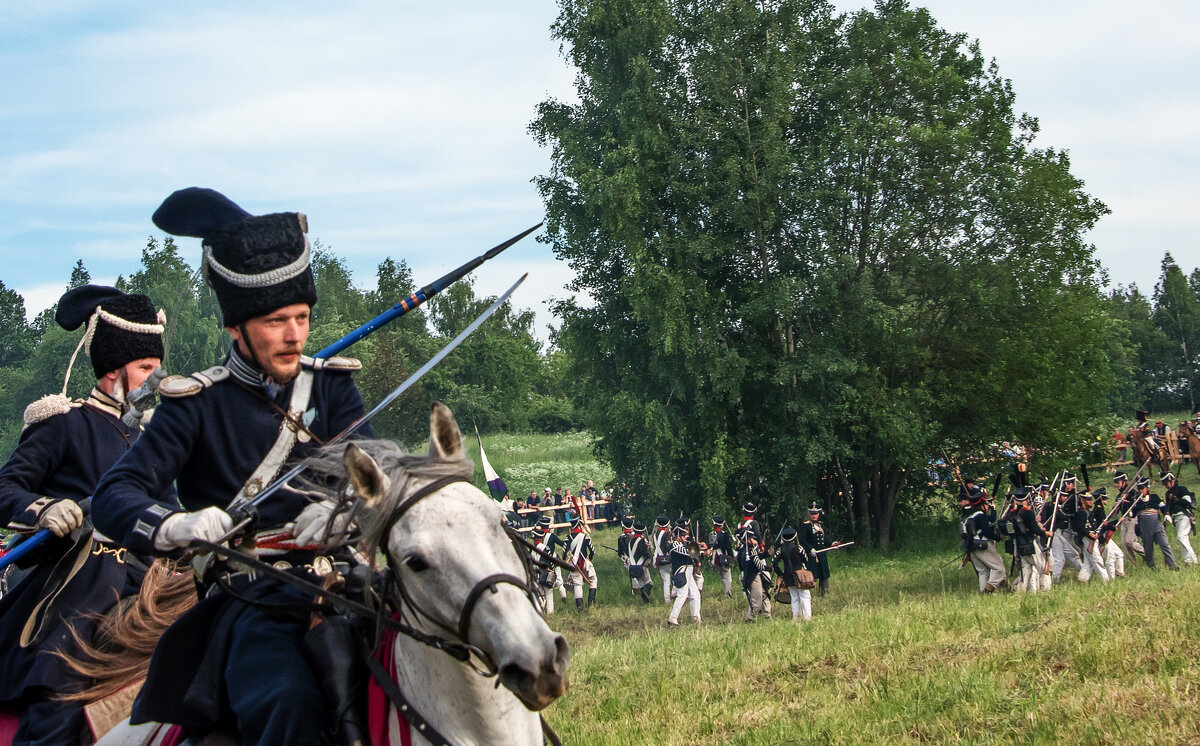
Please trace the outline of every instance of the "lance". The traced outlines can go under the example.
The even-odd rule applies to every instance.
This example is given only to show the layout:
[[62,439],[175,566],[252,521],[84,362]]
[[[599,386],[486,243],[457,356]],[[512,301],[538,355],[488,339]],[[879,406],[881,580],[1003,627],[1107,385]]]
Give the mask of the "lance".
[[[36,549],[50,539],[54,534],[48,529],[41,529],[23,538],[19,534],[5,549],[4,555],[0,555],[0,572]],[[90,511],[91,496],[77,503],[86,517]]]
[[[527,273],[521,277],[487,309],[432,358],[369,411],[350,424],[342,431],[325,443],[326,447],[334,445],[347,439],[419,380],[460,344],[497,310],[527,278]],[[238,533],[254,520],[257,505],[280,489],[302,472],[316,459],[311,455],[286,472],[252,498],[248,498],[244,495],[230,504],[225,511],[234,519],[234,527],[215,543],[221,544]]]
[[[493,258],[543,225],[540,221],[538,224],[503,242],[401,300],[390,308],[315,354],[314,358],[327,358],[337,354],[356,342],[373,333],[387,324],[415,309],[485,262]],[[168,375],[158,367],[139,387],[129,394],[130,408],[121,419],[131,428],[139,423],[145,411],[154,405],[159,382]]]
[[337,354],[355,342],[369,335],[383,326],[413,310],[485,262],[491,259],[543,225],[540,221],[538,224],[507,240],[399,301],[389,309],[315,354],[315,358],[326,358]]

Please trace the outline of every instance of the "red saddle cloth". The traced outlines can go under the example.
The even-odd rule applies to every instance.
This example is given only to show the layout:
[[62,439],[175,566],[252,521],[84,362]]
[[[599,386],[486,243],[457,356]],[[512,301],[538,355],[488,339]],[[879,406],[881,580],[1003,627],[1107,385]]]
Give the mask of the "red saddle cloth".
[[19,720],[16,716],[0,711],[0,746],[10,746],[18,730]]
[[[368,686],[368,721],[369,733],[373,746],[412,746],[410,730],[404,717],[397,711],[399,722],[400,743],[393,743],[388,732],[387,723],[390,702],[384,689],[371,676]],[[397,632],[393,629],[386,629],[382,643],[376,656],[395,683],[397,679],[397,672],[394,665],[394,645]]]

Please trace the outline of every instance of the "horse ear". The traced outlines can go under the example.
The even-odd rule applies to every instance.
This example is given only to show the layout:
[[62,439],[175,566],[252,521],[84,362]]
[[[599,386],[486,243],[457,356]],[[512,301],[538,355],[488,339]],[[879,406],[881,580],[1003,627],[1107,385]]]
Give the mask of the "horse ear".
[[445,459],[462,459],[464,451],[461,432],[454,417],[449,408],[440,402],[434,402],[431,413],[430,424],[429,455]]
[[390,484],[390,480],[383,472],[373,458],[352,442],[346,446],[343,456],[344,468],[357,494],[369,508],[385,494]]

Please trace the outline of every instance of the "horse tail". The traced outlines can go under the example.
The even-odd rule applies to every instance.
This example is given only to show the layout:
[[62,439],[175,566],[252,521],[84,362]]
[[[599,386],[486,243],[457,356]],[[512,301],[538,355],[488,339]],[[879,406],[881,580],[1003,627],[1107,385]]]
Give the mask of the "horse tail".
[[164,631],[198,601],[191,572],[178,573],[174,561],[155,560],[150,567],[136,596],[123,599],[108,614],[96,614],[97,625],[92,639],[87,639],[72,627],[71,631],[77,651],[74,655],[54,652],[72,670],[92,683],[80,692],[61,694],[59,699],[89,703],[99,701],[144,678],[148,670],[151,656],[158,640]]

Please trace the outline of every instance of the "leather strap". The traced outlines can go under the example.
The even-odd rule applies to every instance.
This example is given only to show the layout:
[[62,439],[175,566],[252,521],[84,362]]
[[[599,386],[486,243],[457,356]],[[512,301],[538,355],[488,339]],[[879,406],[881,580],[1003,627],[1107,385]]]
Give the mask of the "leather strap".
[[289,402],[289,412],[284,415],[277,438],[270,450],[239,491],[231,503],[237,503],[254,498],[279,472],[295,445],[298,435],[296,424],[292,421],[291,416],[301,418],[308,407],[314,377],[312,371],[303,368],[295,380]]

